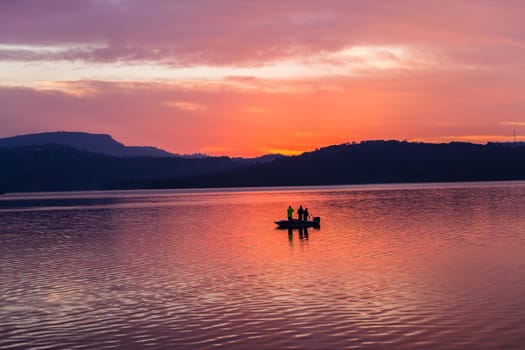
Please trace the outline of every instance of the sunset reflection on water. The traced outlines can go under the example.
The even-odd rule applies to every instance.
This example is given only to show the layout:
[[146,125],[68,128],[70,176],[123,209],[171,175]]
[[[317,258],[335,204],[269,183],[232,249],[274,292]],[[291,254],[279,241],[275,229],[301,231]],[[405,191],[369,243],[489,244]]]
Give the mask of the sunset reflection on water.
[[[506,183],[399,185],[228,190],[99,192],[51,195],[42,203],[42,195],[10,195],[0,200],[0,258],[2,283],[0,287],[0,348],[44,347],[49,348],[116,348],[150,346],[157,348],[315,348],[482,349],[519,348],[525,343],[525,302],[522,297],[525,291],[524,218],[525,183]],[[297,206],[309,207],[311,215],[321,217],[321,228],[302,231],[277,230],[274,221],[285,218],[288,205]]]

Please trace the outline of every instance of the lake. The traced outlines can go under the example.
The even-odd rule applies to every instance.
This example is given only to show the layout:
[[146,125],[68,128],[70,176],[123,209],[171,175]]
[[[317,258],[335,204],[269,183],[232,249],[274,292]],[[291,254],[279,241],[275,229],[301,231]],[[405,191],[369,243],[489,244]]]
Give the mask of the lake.
[[[0,195],[0,349],[110,349],[114,348],[209,349],[524,349],[525,343],[525,182],[422,184],[212,190],[185,190],[12,194]],[[274,221],[285,218],[288,204],[297,209],[300,203],[321,220],[321,228],[304,231],[277,230]]]

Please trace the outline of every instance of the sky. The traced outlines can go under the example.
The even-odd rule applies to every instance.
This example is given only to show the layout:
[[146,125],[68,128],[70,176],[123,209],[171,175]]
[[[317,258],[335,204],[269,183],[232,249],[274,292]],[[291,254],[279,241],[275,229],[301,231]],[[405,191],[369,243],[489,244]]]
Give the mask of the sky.
[[467,141],[472,142],[504,141],[525,140],[525,1],[519,0],[372,0],[18,0],[0,2],[0,137],[63,130],[109,134],[126,145],[149,145],[184,154],[199,153],[248,157],[271,153],[295,154],[334,144],[366,140],[389,139],[431,142]]

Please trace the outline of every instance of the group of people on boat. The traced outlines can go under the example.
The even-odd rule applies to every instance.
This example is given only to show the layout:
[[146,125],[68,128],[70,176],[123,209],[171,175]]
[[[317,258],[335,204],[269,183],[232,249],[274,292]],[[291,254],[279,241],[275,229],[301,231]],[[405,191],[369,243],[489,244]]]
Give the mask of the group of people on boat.
[[[302,205],[300,205],[297,211],[298,216],[298,220],[304,220],[304,221],[308,220],[309,215],[308,208],[305,208],[303,209]],[[287,209],[287,214],[288,220],[292,220],[293,218],[293,214],[294,210],[290,205]]]

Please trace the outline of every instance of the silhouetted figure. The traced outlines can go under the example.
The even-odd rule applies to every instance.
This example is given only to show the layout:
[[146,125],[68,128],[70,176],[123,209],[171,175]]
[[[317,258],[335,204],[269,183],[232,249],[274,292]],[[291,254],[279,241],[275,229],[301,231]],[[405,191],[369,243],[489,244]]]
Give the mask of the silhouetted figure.
[[298,214],[298,218],[299,220],[303,220],[303,217],[304,211],[302,207],[302,206],[301,204],[297,212]]
[[308,208],[305,208],[303,212],[303,217],[305,221],[308,220],[309,214]]
[[288,220],[292,220],[292,217],[294,210],[290,205],[287,210],[287,212]]

